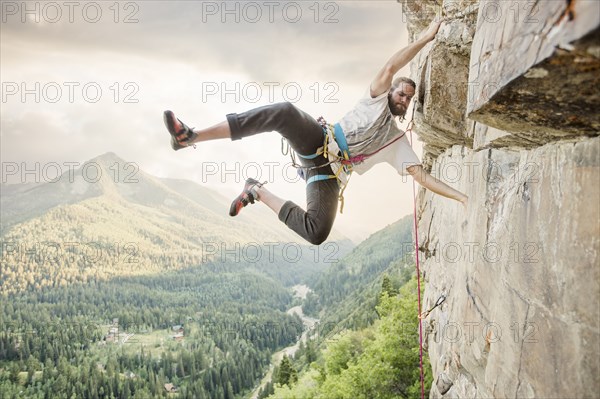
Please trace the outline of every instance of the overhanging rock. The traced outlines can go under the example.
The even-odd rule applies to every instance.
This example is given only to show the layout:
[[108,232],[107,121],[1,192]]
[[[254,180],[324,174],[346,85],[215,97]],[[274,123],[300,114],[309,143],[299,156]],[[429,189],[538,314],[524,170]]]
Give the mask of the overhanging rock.
[[600,131],[600,63],[600,30],[596,29],[593,33],[574,43],[568,50],[557,49],[552,57],[538,64],[523,75],[511,82],[495,94],[483,107],[469,115],[473,120],[513,133],[501,142],[505,147],[518,144],[535,146],[542,145],[550,141],[567,139],[580,136],[596,136]]
[[483,1],[479,4],[478,27],[472,46],[469,76],[469,89],[467,111],[469,118],[498,129],[512,133],[498,142],[499,146],[517,146],[534,147],[553,141],[579,137],[598,135],[600,130],[600,118],[597,111],[600,106],[600,2],[579,0],[558,1],[548,0],[539,2],[524,1],[502,2]]

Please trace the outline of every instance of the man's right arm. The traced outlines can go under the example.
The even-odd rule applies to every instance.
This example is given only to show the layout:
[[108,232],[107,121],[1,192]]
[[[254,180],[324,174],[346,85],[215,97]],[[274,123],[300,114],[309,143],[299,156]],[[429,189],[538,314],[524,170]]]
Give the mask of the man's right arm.
[[403,67],[408,64],[425,45],[435,37],[435,36],[443,19],[432,21],[422,38],[410,44],[406,47],[400,50],[392,56],[378,73],[372,82],[370,88],[370,94],[372,98],[374,98],[386,92],[390,89],[394,75]]

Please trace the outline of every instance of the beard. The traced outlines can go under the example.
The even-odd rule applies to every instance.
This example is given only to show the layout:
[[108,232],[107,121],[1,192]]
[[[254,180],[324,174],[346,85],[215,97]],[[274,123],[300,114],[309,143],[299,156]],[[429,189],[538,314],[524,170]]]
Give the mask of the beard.
[[392,92],[391,90],[388,94],[388,104],[390,111],[392,115],[401,117],[403,119],[406,113],[407,109],[407,108],[402,105],[398,105],[392,101]]

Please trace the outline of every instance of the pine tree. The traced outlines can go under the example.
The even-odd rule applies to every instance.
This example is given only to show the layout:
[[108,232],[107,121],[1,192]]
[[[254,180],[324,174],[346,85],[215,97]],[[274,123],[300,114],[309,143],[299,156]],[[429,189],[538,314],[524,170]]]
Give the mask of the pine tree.
[[264,396],[262,397],[266,398],[274,394],[274,386],[272,382],[268,382],[266,386],[265,385]]
[[395,296],[397,294],[390,279],[388,275],[387,274],[383,276],[382,287],[381,293],[385,292],[391,297]]
[[317,360],[317,354],[316,345],[314,341],[308,338],[306,346],[306,351],[305,355],[306,357],[306,361],[309,365]]
[[277,379],[278,382],[283,385],[287,385],[291,387],[297,380],[297,371],[296,371],[287,355],[284,356],[280,364]]
[[126,380],[124,384],[124,396],[125,398],[129,398],[133,395],[132,394],[130,385],[129,380]]
[[179,360],[177,367],[177,375],[182,378],[186,377],[185,376],[185,371],[183,363],[183,359],[184,358],[180,357]]
[[231,382],[227,382],[225,394],[225,398],[228,399],[235,399],[235,397],[232,385],[231,386]]

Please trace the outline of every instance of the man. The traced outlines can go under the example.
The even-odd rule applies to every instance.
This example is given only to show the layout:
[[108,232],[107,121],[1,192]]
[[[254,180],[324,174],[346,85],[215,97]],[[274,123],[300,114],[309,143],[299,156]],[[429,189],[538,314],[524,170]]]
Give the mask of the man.
[[[341,164],[328,162],[327,154],[319,153],[324,144],[324,129],[314,118],[289,103],[279,103],[261,107],[239,114],[228,114],[225,121],[205,129],[192,129],[176,118],[172,111],[164,111],[164,121],[171,135],[171,146],[176,150],[207,140],[228,138],[234,140],[264,132],[277,131],[286,139],[300,158],[307,183],[307,207],[306,212],[291,201],[287,201],[270,192],[264,185],[253,179],[248,179],[241,194],[232,202],[230,216],[236,216],[243,207],[258,200],[269,206],[287,226],[312,244],[319,245],[329,236],[336,215],[340,188],[339,180],[344,181],[343,173],[337,173]],[[442,21],[432,22],[421,38],[393,55],[376,76],[365,96],[336,126],[341,137],[329,132],[329,153],[338,154],[339,147],[346,147],[339,142],[346,140],[348,153],[354,157],[363,155],[360,161],[351,167],[354,172],[363,173],[376,163],[387,162],[393,165],[400,174],[410,174],[419,184],[440,195],[460,201],[466,207],[467,197],[425,172],[403,133],[397,126],[396,118],[404,116],[415,93],[416,84],[408,78],[399,78],[393,81],[393,76],[413,58],[436,34]]]

